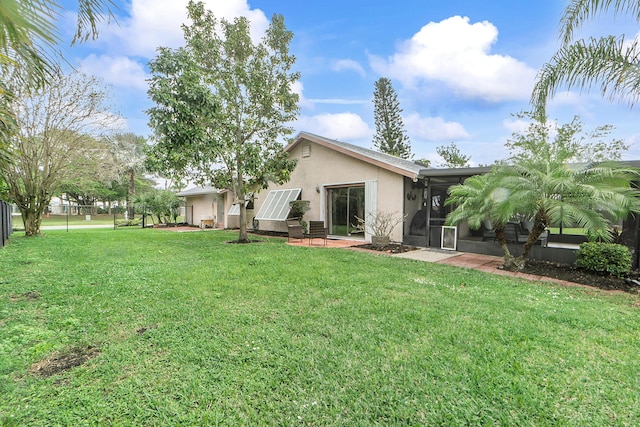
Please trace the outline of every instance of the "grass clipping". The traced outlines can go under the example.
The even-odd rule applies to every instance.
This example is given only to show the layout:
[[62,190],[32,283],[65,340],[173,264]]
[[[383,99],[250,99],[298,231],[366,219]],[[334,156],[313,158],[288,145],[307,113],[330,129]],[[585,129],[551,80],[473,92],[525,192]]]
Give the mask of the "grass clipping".
[[74,367],[82,365],[89,360],[99,355],[101,351],[97,348],[92,346],[86,346],[82,347],[75,347],[66,351],[54,353],[43,360],[35,363],[30,368],[28,371],[41,377],[49,377],[68,370]]

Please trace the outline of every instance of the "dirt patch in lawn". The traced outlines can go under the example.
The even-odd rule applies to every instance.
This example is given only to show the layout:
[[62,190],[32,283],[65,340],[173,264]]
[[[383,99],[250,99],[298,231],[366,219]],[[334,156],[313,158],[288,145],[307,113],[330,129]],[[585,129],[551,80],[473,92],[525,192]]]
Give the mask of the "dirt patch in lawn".
[[11,294],[10,299],[12,302],[23,301],[23,300],[30,301],[39,299],[40,295],[35,291],[32,292],[26,292],[22,294],[18,295],[12,295]]
[[75,347],[62,352],[57,352],[49,356],[45,359],[32,365],[28,371],[41,377],[49,377],[68,370],[74,367],[82,365],[91,359],[99,355],[101,351],[97,348],[92,346],[84,346],[82,347]]

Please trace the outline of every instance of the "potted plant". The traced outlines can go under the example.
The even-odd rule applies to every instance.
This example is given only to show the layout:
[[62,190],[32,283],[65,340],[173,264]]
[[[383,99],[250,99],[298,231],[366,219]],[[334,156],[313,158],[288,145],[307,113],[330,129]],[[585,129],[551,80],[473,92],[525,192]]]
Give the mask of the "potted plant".
[[303,227],[302,228],[305,233],[307,230],[307,223],[303,220],[304,216],[310,209],[310,201],[306,200],[296,200],[289,202],[290,206],[289,220],[297,220],[298,224]]
[[372,244],[374,247],[381,248],[389,245],[391,241],[390,235],[395,227],[405,221],[408,215],[401,215],[396,212],[375,211],[377,212],[369,212],[364,219],[356,216],[357,223],[356,226],[360,231],[367,231],[371,234]]

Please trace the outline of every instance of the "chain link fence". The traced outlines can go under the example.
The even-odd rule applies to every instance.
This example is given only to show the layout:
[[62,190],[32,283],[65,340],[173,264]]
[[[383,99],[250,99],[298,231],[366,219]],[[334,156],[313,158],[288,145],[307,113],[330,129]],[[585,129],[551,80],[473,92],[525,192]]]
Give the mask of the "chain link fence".
[[[117,229],[123,227],[135,227],[142,228],[158,226],[182,224],[185,220],[186,210],[183,205],[172,212],[159,215],[144,204],[130,205],[128,208],[124,206],[58,204],[60,205],[51,205],[46,208],[41,221],[41,231],[54,230],[64,230],[100,228],[105,228]],[[22,218],[18,211],[13,207],[14,213],[12,217],[12,205],[2,201],[1,210],[0,241],[3,245],[11,231],[24,231],[24,226]]]

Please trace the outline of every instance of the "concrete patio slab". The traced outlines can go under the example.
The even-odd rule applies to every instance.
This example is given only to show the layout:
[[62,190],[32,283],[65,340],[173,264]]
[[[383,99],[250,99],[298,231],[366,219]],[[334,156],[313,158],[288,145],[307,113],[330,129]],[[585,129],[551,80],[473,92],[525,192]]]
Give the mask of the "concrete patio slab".
[[411,259],[420,261],[431,262],[442,262],[447,259],[462,256],[463,254],[459,252],[436,250],[425,248],[420,249],[402,253],[392,255],[393,257],[400,258]]

